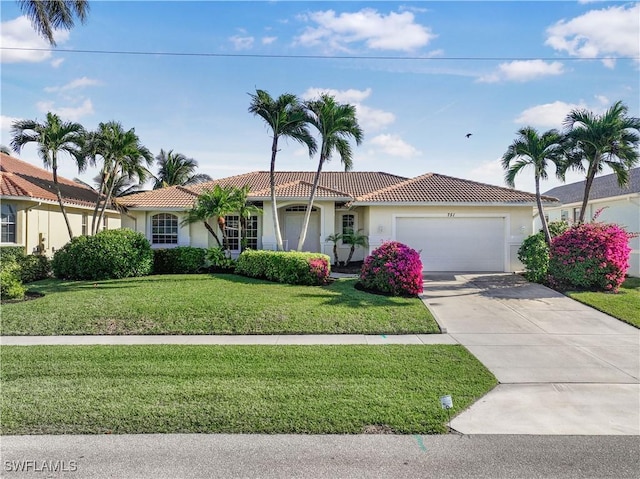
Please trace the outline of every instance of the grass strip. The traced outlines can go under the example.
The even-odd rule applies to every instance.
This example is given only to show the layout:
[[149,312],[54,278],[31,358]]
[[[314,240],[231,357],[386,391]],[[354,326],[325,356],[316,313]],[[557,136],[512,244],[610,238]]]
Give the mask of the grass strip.
[[452,415],[467,407],[497,384],[488,370],[463,347],[456,345],[400,345],[364,346],[4,346],[0,352],[2,392],[0,433],[5,434],[237,433],[281,433],[344,434],[382,431],[409,434],[433,434],[446,432],[447,417],[439,402],[440,395],[451,394],[454,402]]
[[421,299],[389,297],[371,294],[354,289],[356,279],[342,279],[323,287],[285,285],[233,275],[164,275],[98,282],[68,282],[49,280],[32,284],[30,289],[46,296],[34,300],[2,305],[2,335],[186,334],[260,334],[353,333],[380,334],[437,333],[440,329]]
[[600,292],[568,292],[567,295],[572,298],[603,312],[617,318],[634,326],[640,329],[640,278],[628,278],[620,288],[618,293]]

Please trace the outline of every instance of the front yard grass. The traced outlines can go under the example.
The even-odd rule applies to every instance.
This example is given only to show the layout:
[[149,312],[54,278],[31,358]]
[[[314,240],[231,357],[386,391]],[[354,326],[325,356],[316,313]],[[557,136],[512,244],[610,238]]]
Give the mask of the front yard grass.
[[382,431],[410,434],[433,434],[446,432],[447,413],[440,407],[439,396],[449,394],[453,397],[452,415],[466,408],[498,383],[491,373],[463,347],[457,345],[311,346],[6,346],[0,349],[2,393],[0,434],[206,433],[282,433],[345,434]]
[[416,298],[403,298],[375,295],[354,289],[355,279],[341,279],[323,287],[285,285],[233,275],[204,275],[164,275],[96,282],[69,282],[49,280],[29,284],[30,290],[45,294],[43,298],[17,303],[2,304],[1,335],[217,334],[288,334],[349,333],[378,334],[438,333],[438,325],[422,301]]
[[567,295],[574,299],[626,322],[640,329],[640,278],[627,278],[619,290],[617,294],[601,292],[568,292]]

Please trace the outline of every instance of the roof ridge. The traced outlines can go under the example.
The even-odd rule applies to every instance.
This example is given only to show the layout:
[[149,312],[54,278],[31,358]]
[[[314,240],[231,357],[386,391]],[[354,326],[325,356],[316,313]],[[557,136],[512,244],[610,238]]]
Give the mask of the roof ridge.
[[[435,176],[437,176],[463,182],[471,183],[488,187],[492,188],[496,188],[505,191],[523,193],[529,195],[535,196],[535,194],[527,191],[521,190],[515,188],[511,188],[504,186],[495,185],[491,184],[463,178],[451,177],[453,176],[434,173]],[[556,201],[556,198],[549,196],[541,195],[542,199],[545,197]]]

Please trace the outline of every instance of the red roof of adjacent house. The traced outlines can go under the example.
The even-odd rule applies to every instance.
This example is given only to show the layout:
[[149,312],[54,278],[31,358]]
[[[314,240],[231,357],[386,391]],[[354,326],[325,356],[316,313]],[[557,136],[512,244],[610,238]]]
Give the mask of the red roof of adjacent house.
[[[0,192],[1,196],[23,197],[35,200],[41,200],[57,202],[56,192],[54,186],[52,173],[44,169],[4,153],[0,153]],[[91,206],[95,205],[97,194],[94,190],[81,184],[58,175],[58,182],[63,199],[66,204],[84,206]]]
[[[316,198],[341,198],[354,204],[363,203],[481,203],[534,204],[535,194],[432,173],[410,179],[381,172],[321,172]],[[134,208],[169,208],[190,207],[199,193],[216,185],[241,187],[249,186],[249,199],[268,199],[270,195],[269,171],[257,171],[240,175],[220,179],[187,187],[171,187],[120,197],[117,201],[124,206]],[[296,199],[309,197],[315,173],[314,171],[276,172],[275,176],[277,197]],[[545,196],[542,201],[549,202],[558,201],[552,197]]]

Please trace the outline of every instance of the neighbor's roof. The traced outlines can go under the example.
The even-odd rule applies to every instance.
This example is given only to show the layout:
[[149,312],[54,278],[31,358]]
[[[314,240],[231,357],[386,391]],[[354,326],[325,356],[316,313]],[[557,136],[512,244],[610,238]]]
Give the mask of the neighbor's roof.
[[[640,193],[640,167],[629,170],[629,185],[623,188],[619,186],[615,174],[601,176],[594,178],[590,192],[589,199],[593,200],[612,197],[628,195],[629,194]],[[548,191],[544,194],[556,197],[563,204],[580,203],[583,199],[586,180],[580,182],[559,186]]]
[[[0,153],[0,196],[22,197],[36,201],[40,200],[58,202],[54,186],[52,173],[44,169],[4,153]],[[97,194],[93,189],[58,175],[58,183],[65,204],[90,207],[95,205]]]
[[[410,179],[382,172],[321,172],[316,196],[320,199],[341,199],[355,204],[392,203],[473,203],[534,204],[535,194],[432,173]],[[148,209],[149,208],[190,207],[199,193],[216,185],[243,187],[249,185],[249,199],[266,199],[270,198],[269,172],[259,171],[220,179],[187,187],[171,187],[120,197],[118,202],[130,208]],[[297,199],[308,198],[311,190],[315,172],[275,172],[277,198]],[[544,196],[543,202],[556,202],[555,198]]]

